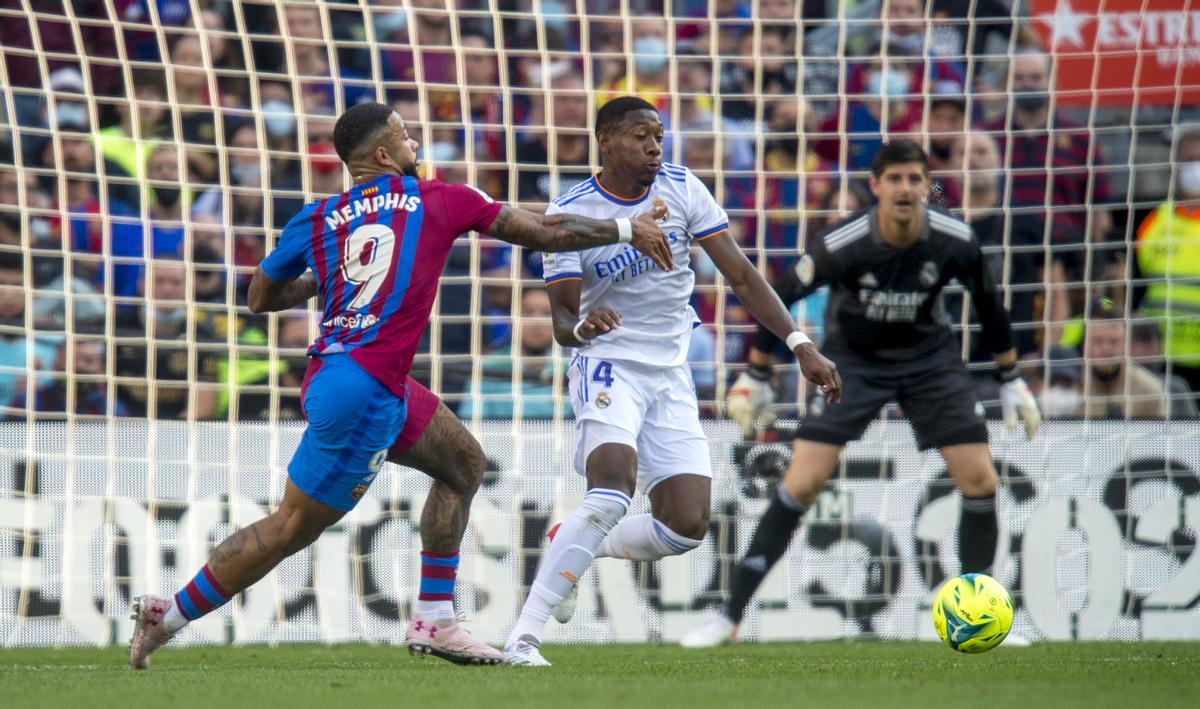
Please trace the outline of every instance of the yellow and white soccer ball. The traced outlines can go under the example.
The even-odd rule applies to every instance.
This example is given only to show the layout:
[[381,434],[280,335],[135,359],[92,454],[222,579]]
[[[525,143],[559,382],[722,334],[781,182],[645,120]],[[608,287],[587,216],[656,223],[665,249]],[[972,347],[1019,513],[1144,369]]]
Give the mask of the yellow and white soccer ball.
[[984,574],[970,573],[949,580],[938,593],[933,604],[933,617],[935,628],[940,638],[952,649],[966,653],[980,653],[993,649],[1004,640],[1010,631],[1013,619],[1013,603],[1011,595],[1005,587],[993,578]]

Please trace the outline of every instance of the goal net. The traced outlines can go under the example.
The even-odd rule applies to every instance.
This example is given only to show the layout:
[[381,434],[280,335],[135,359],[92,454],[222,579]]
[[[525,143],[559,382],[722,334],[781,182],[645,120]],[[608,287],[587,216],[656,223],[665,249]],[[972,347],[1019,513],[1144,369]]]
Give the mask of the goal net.
[[[372,0],[368,3],[267,0],[67,2],[0,1],[0,645],[113,644],[127,639],[132,595],[173,592],[188,580],[220,539],[274,509],[303,426],[299,387],[318,325],[318,304],[261,317],[245,308],[248,281],[290,217],[306,203],[350,186],[332,143],[333,121],[348,106],[371,99],[395,106],[420,144],[423,177],[470,184],[504,202],[537,210],[599,171],[594,112],[611,97],[635,93],[657,106],[666,128],[663,159],[689,167],[730,214],[730,235],[770,281],[792,268],[809,238],[872,200],[867,183],[873,151],[885,140],[913,138],[930,152],[933,204],[971,222],[1011,313],[1023,370],[1048,419],[1032,441],[991,421],[1002,538],[994,573],[1018,599],[1015,632],[1034,639],[1200,638],[1200,560],[1193,551],[1200,515],[1200,430],[1195,421],[1200,362],[1200,96],[1200,8],[1173,0],[758,1],[650,0]],[[539,254],[470,234],[453,246],[413,371],[479,436],[490,463],[463,545],[457,604],[496,642],[514,622],[551,525],[579,504],[585,483],[573,470],[574,436],[565,374],[571,354],[553,343]],[[931,593],[957,571],[958,497],[936,452],[921,451],[894,404],[853,444],[746,618],[744,639],[931,638]],[[809,394],[794,365],[778,366],[781,441],[749,441],[722,415],[725,386],[742,370],[755,324],[698,245],[692,252],[698,327],[688,354],[713,459],[713,511],[708,537],[697,551],[649,565],[602,559],[583,580],[577,618],[548,635],[558,642],[676,641],[727,596],[731,572],[791,451],[786,436]],[[257,585],[182,633],[181,643],[400,641],[417,586],[418,516],[430,483],[420,473],[389,464],[352,514]],[[998,388],[968,296],[952,282],[944,306],[990,418],[998,418]],[[824,333],[823,292],[790,307],[815,340]],[[864,282],[864,298],[886,290]]]

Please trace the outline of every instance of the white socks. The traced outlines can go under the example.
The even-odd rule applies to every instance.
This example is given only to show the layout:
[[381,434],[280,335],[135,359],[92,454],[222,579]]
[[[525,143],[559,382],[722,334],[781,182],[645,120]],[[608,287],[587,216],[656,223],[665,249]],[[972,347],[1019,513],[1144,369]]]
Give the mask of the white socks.
[[605,538],[595,552],[596,557],[608,557],[626,559],[634,561],[655,561],[667,556],[682,554],[698,547],[702,541],[679,535],[647,513],[625,517]]
[[585,494],[582,505],[563,522],[545,553],[520,615],[505,644],[510,646],[523,636],[530,636],[539,644],[547,620],[552,610],[584,573],[594,558],[596,549],[626,513],[631,498],[616,489],[593,488]]
[[164,614],[163,621],[163,625],[171,634],[175,634],[189,623],[189,620],[182,614],[173,598],[169,610]]
[[413,612],[413,616],[423,619],[437,621],[454,619],[456,616],[452,601],[438,601],[416,600]]

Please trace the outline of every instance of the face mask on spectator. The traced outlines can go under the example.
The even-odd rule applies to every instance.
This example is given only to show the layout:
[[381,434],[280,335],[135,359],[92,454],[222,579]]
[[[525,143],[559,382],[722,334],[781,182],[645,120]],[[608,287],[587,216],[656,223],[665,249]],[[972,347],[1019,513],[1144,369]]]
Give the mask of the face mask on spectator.
[[1049,386],[1042,390],[1038,396],[1040,406],[1043,417],[1063,417],[1073,415],[1080,400],[1080,394],[1074,388],[1059,386]]
[[246,164],[232,164],[230,167],[231,176],[234,182],[243,185],[259,185],[261,174],[261,167],[258,162]]
[[290,105],[282,101],[276,100],[270,100],[262,104],[262,112],[266,130],[274,137],[280,137],[291,133],[295,126],[295,119]]
[[872,97],[877,96],[891,98],[896,98],[906,96],[908,92],[908,81],[906,76],[899,72],[886,69],[870,74],[867,83],[867,93]]
[[1179,168],[1177,178],[1177,184],[1178,192],[1184,195],[1192,197],[1196,196],[1200,196],[1200,162],[1183,163]]
[[374,22],[377,39],[385,39],[396,33],[405,29],[407,25],[407,13],[403,11],[397,12],[378,12],[374,13]]
[[659,37],[642,37],[634,41],[635,66],[640,73],[652,73],[660,71],[666,67],[668,59],[666,42]]
[[181,192],[179,188],[163,187],[154,187],[155,198],[157,203],[167,208],[172,208],[179,201]]
[[912,55],[918,55],[922,53],[924,46],[924,37],[923,33],[919,33],[907,35],[899,35],[885,31],[883,38],[883,44],[889,47],[898,49],[905,53]]
[[1033,113],[1041,110],[1047,107],[1049,102],[1049,93],[1045,91],[1034,89],[1014,87],[1014,104],[1017,109],[1029,113]]
[[185,322],[187,317],[187,310],[183,307],[155,307],[153,316],[155,322],[170,325],[178,325]]
[[84,105],[80,103],[68,102],[60,102],[56,107],[56,112],[57,124],[59,128],[82,128],[88,126],[88,121],[86,109]]

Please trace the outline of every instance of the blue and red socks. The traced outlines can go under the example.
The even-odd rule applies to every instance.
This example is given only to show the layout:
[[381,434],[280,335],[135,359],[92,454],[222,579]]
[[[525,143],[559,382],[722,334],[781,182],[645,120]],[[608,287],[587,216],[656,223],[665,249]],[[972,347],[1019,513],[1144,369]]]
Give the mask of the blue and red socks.
[[453,603],[457,569],[459,564],[459,555],[458,551],[448,552],[421,551],[421,569],[419,593],[413,615],[424,619],[437,621],[455,618]]
[[222,606],[232,598],[232,594],[226,592],[205,564],[187,585],[175,594],[173,608],[164,616],[164,623],[170,632],[175,632],[190,622],[198,619]]

